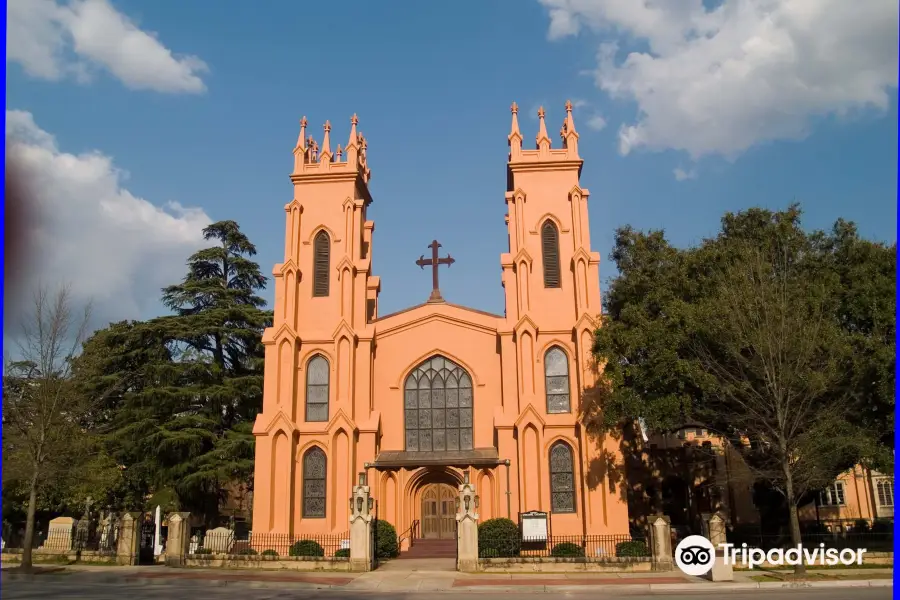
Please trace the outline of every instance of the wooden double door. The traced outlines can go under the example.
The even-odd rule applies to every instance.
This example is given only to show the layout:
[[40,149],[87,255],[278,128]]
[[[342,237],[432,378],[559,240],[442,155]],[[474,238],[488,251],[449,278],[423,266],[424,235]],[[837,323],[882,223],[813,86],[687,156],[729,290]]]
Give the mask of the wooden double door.
[[454,539],[456,528],[456,514],[455,503],[457,494],[451,486],[446,484],[430,484],[423,490],[421,498],[421,525],[422,537],[428,539]]

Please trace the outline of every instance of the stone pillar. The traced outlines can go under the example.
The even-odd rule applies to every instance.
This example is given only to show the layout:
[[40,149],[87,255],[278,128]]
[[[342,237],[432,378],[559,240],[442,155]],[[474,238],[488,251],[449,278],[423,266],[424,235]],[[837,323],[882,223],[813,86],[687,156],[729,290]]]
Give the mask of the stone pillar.
[[650,522],[651,524],[650,530],[651,536],[651,552],[653,569],[660,571],[672,570],[674,566],[671,535],[670,518],[662,514],[651,516]]
[[141,513],[125,513],[122,518],[119,533],[117,551],[117,563],[121,565],[136,565],[138,561],[138,557],[140,545]]
[[350,570],[358,572],[371,571],[374,567],[374,560],[375,554],[372,517],[370,513],[370,489],[366,481],[365,473],[360,473],[359,485],[355,486],[350,502]]
[[189,519],[190,513],[186,512],[177,512],[168,514],[168,533],[165,551],[166,555],[165,560],[167,566],[174,567],[180,567],[184,566],[188,552],[190,540],[190,528]]
[[478,566],[478,532],[477,528],[479,515],[476,513],[478,501],[474,484],[470,483],[468,472],[466,472],[465,484],[459,486],[459,505],[456,517],[457,523],[457,570],[461,571],[472,572],[476,571]]
[[733,565],[729,562],[726,564],[724,551],[721,546],[726,543],[726,531],[725,520],[721,513],[717,512],[709,517],[707,527],[709,533],[708,538],[715,548],[715,558],[713,567],[706,577],[712,581],[716,582],[721,581],[733,581]]

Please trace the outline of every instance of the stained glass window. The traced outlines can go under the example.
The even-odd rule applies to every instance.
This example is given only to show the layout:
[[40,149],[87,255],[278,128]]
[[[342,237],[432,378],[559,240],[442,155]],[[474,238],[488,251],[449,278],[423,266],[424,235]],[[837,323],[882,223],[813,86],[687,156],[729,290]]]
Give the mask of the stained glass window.
[[569,376],[568,356],[558,347],[554,347],[546,352],[544,359],[545,365],[545,373],[547,408],[548,414],[570,413]]
[[306,422],[324,422],[328,420],[329,380],[329,363],[323,355],[316,355],[307,363],[306,390]]
[[571,513],[576,512],[575,497],[573,453],[571,447],[563,442],[557,442],[551,447],[549,455],[550,471],[551,510],[555,513]]
[[464,369],[449,359],[435,355],[420,365],[407,377],[404,388],[405,431],[406,435],[405,445],[406,451],[448,451],[469,450],[473,448],[473,389],[471,377]]
[[319,447],[312,447],[304,454],[303,463],[303,518],[324,518],[326,502],[326,455]]

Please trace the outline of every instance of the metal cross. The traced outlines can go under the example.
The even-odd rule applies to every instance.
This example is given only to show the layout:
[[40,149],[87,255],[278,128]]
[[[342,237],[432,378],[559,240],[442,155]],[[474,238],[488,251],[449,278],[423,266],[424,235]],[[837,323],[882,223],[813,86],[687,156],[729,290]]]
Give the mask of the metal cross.
[[448,267],[456,261],[449,255],[444,258],[438,258],[438,249],[443,246],[436,240],[433,240],[429,247],[432,251],[432,258],[426,260],[422,254],[416,262],[423,270],[425,266],[432,266],[433,274],[433,289],[429,298],[429,302],[434,302],[443,301],[439,288],[439,284],[438,271],[439,265],[447,265]]

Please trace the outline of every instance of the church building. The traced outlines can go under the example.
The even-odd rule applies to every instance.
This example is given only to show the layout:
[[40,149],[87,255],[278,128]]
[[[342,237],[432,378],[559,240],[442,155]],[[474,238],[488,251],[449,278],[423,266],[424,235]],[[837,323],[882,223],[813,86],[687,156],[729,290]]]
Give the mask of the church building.
[[513,103],[505,201],[508,250],[499,257],[506,309],[502,315],[445,302],[438,287],[440,270],[452,260],[435,240],[417,264],[433,269],[433,291],[427,302],[382,316],[378,302],[382,281],[373,271],[375,223],[367,217],[372,202],[366,140],[353,116],[347,146],[332,148],[330,124],[326,122],[321,147],[307,132],[304,117],[294,152],[293,199],[286,205],[285,260],[274,267],[275,290],[274,325],[264,332],[265,368],[263,409],[255,424],[256,454],[252,529],[259,533],[338,534],[348,531],[350,490],[364,475],[377,503],[377,516],[404,532],[417,522],[419,538],[453,538],[458,487],[467,477],[477,487],[480,521],[532,511],[549,512],[550,535],[628,534],[629,522],[618,442],[589,435],[578,417],[581,399],[599,377],[591,357],[592,336],[601,312],[598,253],[591,249],[587,190],[578,185],[582,167],[571,103],[566,103],[559,148],[552,146],[541,107],[535,149],[525,149]]

